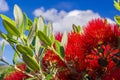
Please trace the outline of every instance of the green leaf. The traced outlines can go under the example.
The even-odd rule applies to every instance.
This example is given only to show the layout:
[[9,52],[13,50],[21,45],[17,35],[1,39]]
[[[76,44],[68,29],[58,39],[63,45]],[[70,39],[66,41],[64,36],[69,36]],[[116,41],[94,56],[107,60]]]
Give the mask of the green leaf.
[[6,30],[9,34],[14,35],[19,37],[20,35],[20,33],[16,27],[16,23],[12,20],[6,16],[2,14],[1,13],[1,17],[3,21],[3,24]]
[[5,42],[3,42],[1,48],[0,53],[0,57],[3,57],[3,55],[5,47]]
[[64,57],[64,47],[62,46],[60,46],[60,54],[63,59]]
[[28,26],[32,26],[33,23],[32,22],[28,17],[27,21],[28,19]]
[[61,45],[59,41],[55,40],[55,47],[57,52],[60,53],[60,47]]
[[51,46],[52,44],[52,43],[48,36],[43,33],[43,32],[39,30],[38,32],[38,36],[40,40],[46,44],[47,46]]
[[2,43],[2,47],[1,50],[3,54],[4,52],[5,46],[5,42]]
[[39,52],[39,51],[41,44],[39,39],[37,35],[35,41],[35,53],[38,54]]
[[3,39],[7,40],[7,35],[1,32],[0,31],[0,35]]
[[55,40],[54,34],[53,32],[50,36],[50,40],[51,40],[53,44]]
[[38,30],[44,31],[44,26],[45,26],[43,17],[41,15],[38,19],[37,26]]
[[45,47],[41,46],[39,50],[40,57],[39,58],[39,62],[41,63],[45,55],[45,53],[44,53],[46,49]]
[[15,44],[19,43],[17,39],[16,39],[12,36],[11,35],[7,35],[7,41],[12,44],[14,44],[15,42]]
[[17,64],[18,62],[19,57],[17,53],[15,51],[13,58],[13,64]]
[[119,12],[120,10],[120,1],[116,2],[116,0],[114,0],[114,6]]
[[119,26],[120,24],[120,16],[116,15],[114,18],[114,19]]
[[23,15],[22,11],[19,7],[19,6],[15,4],[14,9],[14,15],[16,23],[18,26],[21,26],[23,21]]
[[66,46],[68,41],[68,37],[66,32],[64,32],[62,37],[61,44],[62,46]]
[[78,27],[77,27],[79,32],[81,32],[81,28],[79,24]]
[[44,29],[42,32],[47,35],[47,24],[46,26],[45,24]]
[[29,18],[27,18],[28,22],[27,20],[28,24],[26,28],[26,30],[30,31],[28,30],[30,30],[33,23],[32,22]]
[[52,80],[53,75],[52,74],[48,74],[45,79],[46,80]]
[[36,78],[28,78],[25,80],[36,80]]
[[64,48],[65,47],[61,46],[60,42],[56,40],[55,43],[55,47],[58,54],[57,54],[60,58],[64,59]]
[[16,44],[16,49],[22,54],[26,55],[33,56],[33,52],[32,49],[27,46],[25,46],[18,44],[17,46]]
[[19,27],[19,31],[22,33],[20,34],[24,34],[25,30],[27,29],[28,23],[27,17],[25,13],[24,12],[23,17],[22,23]]
[[31,29],[30,30],[29,34],[28,35],[27,44],[30,45],[33,40],[35,36],[36,30],[37,29],[36,22],[34,22]]
[[16,27],[10,23],[5,20],[3,20],[3,24],[6,30],[9,34],[14,35],[19,37],[20,35],[20,33]]
[[39,65],[35,59],[29,55],[24,54],[22,55],[23,59],[23,60],[31,70],[35,71],[39,71],[40,70],[40,66]]
[[3,21],[4,20],[5,20],[10,23],[14,26],[16,26],[16,23],[11,19],[5,15],[1,14],[0,15]]
[[53,31],[52,23],[50,21],[47,26],[47,36],[50,37],[52,35]]
[[74,32],[79,32],[79,31],[76,25],[74,23],[72,26]]

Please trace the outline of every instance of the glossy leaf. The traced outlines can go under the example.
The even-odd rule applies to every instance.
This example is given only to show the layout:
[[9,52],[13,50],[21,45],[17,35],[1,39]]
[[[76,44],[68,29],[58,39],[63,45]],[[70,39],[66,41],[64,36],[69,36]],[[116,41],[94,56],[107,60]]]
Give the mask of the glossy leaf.
[[7,32],[12,35],[19,36],[20,36],[20,33],[16,27],[16,23],[12,20],[6,16],[2,14],[0,15],[3,21],[3,24]]
[[55,38],[54,34],[53,32],[50,36],[50,40],[51,40],[53,44],[55,40]]
[[66,32],[64,32],[62,37],[61,44],[62,46],[66,46],[68,41],[68,37]]
[[23,15],[22,11],[19,7],[19,6],[15,4],[14,9],[14,15],[16,23],[18,26],[21,26],[23,21]]
[[17,44],[18,42],[18,40],[16,39],[13,38],[15,37],[8,35],[7,34],[7,39],[9,42],[10,43],[15,44],[13,43]]
[[32,26],[28,35],[27,44],[30,45],[33,40],[34,39],[37,27],[36,22],[34,22]]
[[79,33],[80,31],[81,33],[81,26],[79,24],[77,28]]
[[52,74],[48,74],[45,79],[46,80],[52,80],[53,75]]
[[116,15],[114,18],[117,24],[120,25],[120,16]]
[[50,21],[47,26],[47,36],[50,37],[52,35],[53,31],[52,23]]
[[28,78],[25,80],[35,80],[37,78]]
[[3,21],[4,20],[5,20],[10,23],[14,26],[16,26],[16,25],[15,21],[14,21],[5,15],[1,14],[0,15]]
[[33,56],[33,52],[32,49],[27,46],[25,46],[18,44],[16,47],[17,50],[22,54],[26,55]]
[[40,70],[40,66],[39,65],[35,59],[29,55],[24,54],[22,55],[23,59],[23,60],[31,70],[35,71],[39,71]]
[[18,59],[19,59],[18,55],[15,51],[13,58],[13,64],[17,64],[18,63]]
[[19,27],[19,32],[20,30],[21,34],[25,34],[24,33],[27,28],[28,24],[28,22],[26,14],[23,14],[23,18],[22,23]]
[[38,30],[44,31],[44,26],[45,26],[43,17],[41,15],[38,19],[37,26]]
[[0,35],[3,39],[7,40],[7,35],[1,32],[0,31]]
[[41,41],[44,42],[47,46],[51,46],[52,43],[48,36],[43,33],[42,31],[38,31],[38,36]]
[[5,47],[5,42],[3,42],[1,48],[0,53],[0,57],[3,57],[3,55]]
[[65,47],[61,46],[60,42],[56,40],[55,43],[55,47],[58,54],[57,55],[61,58],[63,59],[64,57],[64,48]]
[[32,22],[28,17],[27,21],[28,19],[28,26],[32,26],[33,23]]
[[3,24],[6,30],[9,34],[14,35],[19,37],[20,36],[20,32],[18,30],[15,26],[16,25],[13,25],[9,22],[5,20],[3,20]]
[[28,23],[26,29],[27,30],[29,31],[30,30],[32,25],[33,25],[32,21],[28,18],[27,17],[28,22],[27,20]]
[[39,39],[37,35],[35,41],[35,53],[38,54],[39,52],[39,51],[41,44]]
[[47,35],[47,25],[44,25],[44,28],[43,33]]
[[41,46],[39,52],[40,55],[39,60],[40,64],[42,60],[45,54],[44,55],[44,50],[45,52],[46,48]]
[[72,26],[74,32],[79,32],[79,31],[76,25],[74,23]]
[[118,0],[118,2],[115,0],[114,1],[114,6],[119,12],[120,10],[120,2]]

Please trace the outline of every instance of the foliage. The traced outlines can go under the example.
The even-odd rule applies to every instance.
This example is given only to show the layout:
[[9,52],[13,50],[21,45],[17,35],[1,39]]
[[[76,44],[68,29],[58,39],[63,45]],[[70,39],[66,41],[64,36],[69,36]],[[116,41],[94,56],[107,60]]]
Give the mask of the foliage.
[[[4,80],[58,80],[111,80],[118,80],[119,78],[119,73],[115,75],[113,75],[113,73],[120,72],[120,67],[119,69],[120,63],[120,28],[119,30],[120,22],[120,16],[118,16],[118,15],[114,17],[117,24],[111,24],[105,19],[99,19],[91,20],[83,29],[79,26],[77,26],[73,24],[73,29],[71,32],[67,32],[54,34],[51,21],[47,23],[49,24],[45,24],[45,22],[42,16],[38,17],[39,18],[34,18],[34,21],[30,20],[24,12],[16,5],[14,7],[14,20],[11,19],[5,15],[1,14],[0,15],[2,19],[3,25],[7,33],[4,33],[0,31],[0,36],[9,43],[9,44],[14,50],[15,51],[13,59],[13,65],[9,64],[8,62],[4,60],[3,55],[5,46],[3,42],[3,44],[1,48],[0,55],[0,60],[8,65],[8,66],[7,70],[3,71],[2,76],[0,76]],[[117,10],[120,10],[120,1],[118,0],[119,1],[114,0],[114,5]]]

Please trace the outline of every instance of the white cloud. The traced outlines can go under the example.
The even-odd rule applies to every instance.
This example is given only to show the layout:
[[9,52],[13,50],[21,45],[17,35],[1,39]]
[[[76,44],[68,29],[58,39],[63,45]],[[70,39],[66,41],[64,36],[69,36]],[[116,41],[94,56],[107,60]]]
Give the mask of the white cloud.
[[[99,14],[94,12],[91,10],[73,10],[69,12],[67,12],[63,10],[59,11],[53,8],[48,10],[46,10],[42,7],[37,9],[33,12],[34,15],[38,17],[38,16],[42,15],[43,16],[45,20],[50,21],[54,22],[53,23],[53,27],[54,31],[62,31],[62,33],[65,29],[67,31],[71,30],[72,26],[72,24],[83,26],[87,24],[89,20],[90,21],[92,19],[101,17],[100,16]],[[108,21],[113,22],[112,20],[108,18]]]
[[110,24],[111,23],[115,24],[115,21],[114,21],[109,18],[107,18],[107,20]]
[[0,0],[0,12],[8,11],[9,9],[7,2],[4,0]]
[[0,39],[0,47],[4,41],[5,45],[9,45],[9,44],[6,40],[2,39],[1,41]]

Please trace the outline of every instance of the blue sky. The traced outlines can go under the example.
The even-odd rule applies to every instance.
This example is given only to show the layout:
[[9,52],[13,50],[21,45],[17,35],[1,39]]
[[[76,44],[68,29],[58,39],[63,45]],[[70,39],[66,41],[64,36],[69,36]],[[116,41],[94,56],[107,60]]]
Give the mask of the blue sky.
[[67,11],[68,12],[72,10],[78,9],[79,10],[87,10],[89,9],[100,14],[103,17],[109,17],[113,19],[113,17],[117,12],[114,7],[113,4],[113,0],[55,0],[57,1],[49,0],[6,0],[7,3],[9,7],[9,10],[6,12],[3,13],[6,14],[9,16],[13,16],[12,12],[13,10],[14,4],[18,4],[24,12],[26,12],[29,16],[29,17],[33,18],[33,16],[32,12],[36,9],[42,7],[46,8],[44,9],[47,10],[53,8],[57,9],[58,11],[63,10]]
[[[45,19],[46,20],[53,22],[54,31],[59,31],[70,30],[73,23],[77,25],[81,25],[83,26],[90,20],[94,18],[103,17],[101,18],[106,18],[111,22],[115,21],[114,20],[114,16],[120,13],[114,8],[113,4],[113,0],[0,0],[0,14],[4,14],[13,19],[14,19],[13,14],[13,9],[15,4],[17,4],[22,10],[24,12],[28,15],[28,17],[32,19],[32,21],[34,17],[39,17],[37,16],[42,15]],[[11,63],[12,63],[13,51],[11,47],[7,45],[5,50],[6,50],[4,55],[6,59],[7,60]],[[0,30],[4,32],[5,32],[5,28],[4,30],[1,19],[0,20]],[[0,44],[0,46],[2,42],[4,41],[1,38]]]

